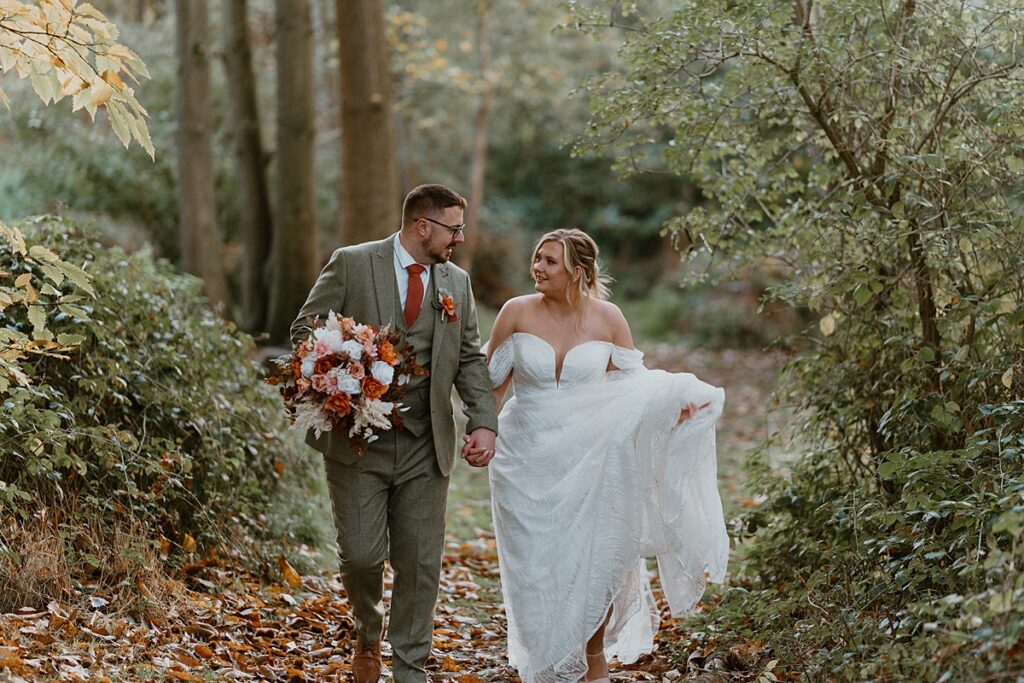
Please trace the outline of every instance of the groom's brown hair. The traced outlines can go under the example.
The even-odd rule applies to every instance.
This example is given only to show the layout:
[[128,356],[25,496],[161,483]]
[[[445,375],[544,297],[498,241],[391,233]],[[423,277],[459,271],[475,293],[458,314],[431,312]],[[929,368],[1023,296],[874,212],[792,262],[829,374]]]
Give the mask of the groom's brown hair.
[[442,211],[447,208],[457,206],[464,209],[468,206],[466,199],[450,188],[439,184],[424,184],[416,187],[406,195],[403,205],[402,225],[406,226],[424,215]]

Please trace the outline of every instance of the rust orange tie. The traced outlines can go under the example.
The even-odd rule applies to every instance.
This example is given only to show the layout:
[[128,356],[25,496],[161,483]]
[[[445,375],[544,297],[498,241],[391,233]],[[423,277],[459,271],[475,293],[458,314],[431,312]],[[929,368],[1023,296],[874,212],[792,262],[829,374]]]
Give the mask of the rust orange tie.
[[419,274],[425,271],[425,267],[417,263],[405,267],[409,276],[407,294],[404,310],[404,317],[406,322],[407,328],[411,328],[417,317],[421,307],[424,291],[423,284]]

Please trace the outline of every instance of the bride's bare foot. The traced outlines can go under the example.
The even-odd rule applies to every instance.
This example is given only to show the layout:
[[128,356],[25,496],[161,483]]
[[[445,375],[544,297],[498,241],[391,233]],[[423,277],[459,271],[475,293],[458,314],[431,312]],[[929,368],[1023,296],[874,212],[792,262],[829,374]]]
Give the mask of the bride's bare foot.
[[610,683],[609,671],[604,650],[604,634],[611,616],[611,608],[603,624],[586,643],[585,651],[588,668],[584,681],[591,683]]

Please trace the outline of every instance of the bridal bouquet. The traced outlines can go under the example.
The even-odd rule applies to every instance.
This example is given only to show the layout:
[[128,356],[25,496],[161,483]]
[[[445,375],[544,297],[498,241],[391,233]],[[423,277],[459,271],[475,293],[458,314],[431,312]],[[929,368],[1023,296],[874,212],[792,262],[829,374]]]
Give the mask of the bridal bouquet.
[[293,352],[273,360],[277,367],[265,381],[279,387],[293,429],[313,429],[318,438],[324,432],[346,430],[353,449],[362,455],[368,444],[376,440],[380,432],[402,427],[401,411],[405,410],[399,401],[412,375],[424,375],[427,371],[416,363],[413,348],[388,326],[378,329],[335,314],[332,310],[325,321],[314,319],[311,333]]

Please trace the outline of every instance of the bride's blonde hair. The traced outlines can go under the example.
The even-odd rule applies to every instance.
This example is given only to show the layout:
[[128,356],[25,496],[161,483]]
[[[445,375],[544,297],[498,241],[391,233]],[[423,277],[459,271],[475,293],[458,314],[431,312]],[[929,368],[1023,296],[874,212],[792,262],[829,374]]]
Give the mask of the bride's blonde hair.
[[543,244],[550,242],[560,242],[564,249],[564,264],[570,275],[574,276],[578,267],[582,274],[574,283],[570,282],[567,293],[568,300],[574,308],[580,307],[585,299],[590,298],[605,300],[610,294],[609,286],[613,279],[601,272],[598,247],[595,241],[584,231],[574,228],[553,230],[543,235],[535,245],[531,259],[531,272],[539,250]]

